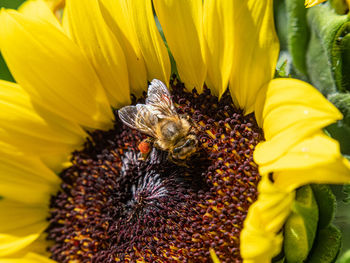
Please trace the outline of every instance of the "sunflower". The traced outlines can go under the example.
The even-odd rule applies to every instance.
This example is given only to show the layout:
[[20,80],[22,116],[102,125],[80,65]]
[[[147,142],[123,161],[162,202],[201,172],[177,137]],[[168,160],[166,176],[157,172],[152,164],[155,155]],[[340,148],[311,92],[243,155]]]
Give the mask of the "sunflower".
[[[0,262],[84,262],[206,262],[212,260],[216,262],[269,262],[282,250],[283,236],[282,229],[291,211],[296,189],[309,183],[342,183],[350,181],[350,164],[340,153],[338,143],[323,133],[324,127],[342,118],[338,110],[310,85],[302,81],[290,78],[273,79],[279,48],[274,28],[271,0],[226,1],[144,0],[137,1],[95,0],[77,1],[67,0],[61,21],[44,1],[27,1],[18,11],[2,10],[0,16],[0,49],[17,83],[1,81],[0,99],[1,177],[0,191],[1,223]],[[171,88],[173,100],[179,113],[189,115],[198,127],[199,154],[189,160],[186,166],[177,165],[169,160],[167,153],[154,148],[146,161],[138,158],[138,145],[146,136],[121,124],[116,113],[121,106],[143,101],[147,82],[157,78]],[[158,21],[166,43],[157,27]]]

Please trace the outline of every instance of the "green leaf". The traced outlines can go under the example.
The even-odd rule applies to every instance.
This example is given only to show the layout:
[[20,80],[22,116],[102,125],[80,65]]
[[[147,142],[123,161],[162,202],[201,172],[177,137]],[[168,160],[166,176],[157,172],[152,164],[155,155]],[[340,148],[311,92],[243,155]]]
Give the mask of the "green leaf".
[[283,50],[287,50],[287,46],[288,40],[287,41],[288,30],[288,26],[286,16],[286,4],[284,0],[275,0],[274,2],[273,0],[274,8],[274,16],[276,29],[280,43],[280,49]]
[[339,263],[349,263],[350,261],[350,250],[349,250],[345,252],[341,257],[338,262]]
[[345,194],[345,198],[343,200],[344,203],[349,204],[350,202],[350,184],[347,184],[343,186],[343,193]]
[[174,58],[170,50],[164,34],[163,30],[159,21],[157,17],[155,15],[154,17],[156,24],[158,30],[167,49],[171,65],[171,74],[175,74],[180,80],[178,73],[176,63]]
[[312,247],[316,233],[317,228],[318,216],[318,208],[311,187],[308,185],[299,189],[296,193],[296,197],[292,208],[292,212],[288,218],[285,225],[284,234],[284,250],[286,261],[291,263],[296,262],[303,262],[307,257]]
[[338,30],[333,43],[331,51],[332,67],[334,74],[335,81],[339,91],[343,91],[347,90],[350,91],[350,22],[348,21],[342,25],[340,29]]
[[340,143],[340,149],[342,154],[346,154],[349,155],[350,153],[350,139],[349,141],[350,135],[350,126],[346,125],[342,120],[336,123],[331,125],[326,128],[327,130],[331,135],[331,137],[339,141]]
[[328,263],[334,262],[338,254],[341,247],[341,233],[338,228],[333,225],[329,225],[329,226],[325,228],[318,231],[317,236],[315,240],[314,246],[308,258],[307,263]]
[[335,217],[333,221],[333,224],[338,227],[343,234],[342,239],[342,249],[345,250],[340,252],[342,253],[350,249],[350,234],[349,236],[350,230],[350,203],[343,202],[345,201],[348,196],[345,189],[349,189],[349,185],[332,185],[330,186],[332,190],[332,191],[336,197],[337,201],[337,207]]
[[[336,94],[331,94],[328,98],[342,113],[344,117],[344,122],[350,126],[350,93],[334,93]],[[350,66],[349,69],[350,71]]]
[[337,15],[328,3],[309,8],[307,16],[311,32],[311,37],[308,48],[307,55],[307,67],[309,76],[311,81],[322,93],[326,95],[340,91],[350,90],[349,74],[347,74],[349,61],[349,51],[347,25],[350,19],[347,15]]
[[294,67],[298,75],[303,79],[307,79],[306,56],[307,46],[309,41],[310,35],[309,28],[307,24],[306,14],[307,10],[304,4],[305,0],[286,0],[287,17],[288,43],[288,49],[292,57]]
[[315,198],[316,199],[319,211],[319,217],[318,228],[321,229],[326,227],[331,224],[332,220],[333,220],[336,208],[336,198],[332,191],[328,185],[324,185],[314,184],[312,185],[311,185]]
[[350,135],[350,93],[337,93],[329,95],[328,98],[342,113],[344,117],[343,120],[339,121],[338,122],[327,127],[327,131],[329,132],[331,136],[340,142],[340,147],[342,154],[350,154],[350,139],[349,141]]
[[319,90],[324,94],[334,93],[337,91],[334,80],[333,81],[331,70],[328,62],[328,58],[325,51],[320,43],[320,40],[314,31],[313,33],[312,31],[307,54],[306,59],[308,74],[312,84]]
[[346,2],[346,0],[330,0],[331,5],[334,10],[335,10],[337,14],[346,14],[349,10],[349,8]]

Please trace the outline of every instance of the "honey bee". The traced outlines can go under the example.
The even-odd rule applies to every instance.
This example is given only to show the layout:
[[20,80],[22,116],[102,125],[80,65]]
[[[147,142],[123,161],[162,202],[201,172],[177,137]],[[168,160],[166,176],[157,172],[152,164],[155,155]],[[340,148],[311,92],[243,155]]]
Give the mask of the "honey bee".
[[149,86],[145,104],[138,104],[135,106],[128,106],[121,108],[118,112],[119,117],[124,124],[145,134],[150,136],[151,138],[140,143],[139,148],[144,159],[147,158],[147,154],[151,151],[147,144],[147,143],[151,143],[157,148],[168,152],[170,158],[175,162],[184,161],[193,154],[196,150],[198,142],[195,133],[194,126],[191,124],[188,116],[180,115],[177,113],[169,92],[166,86],[160,80],[154,79]]

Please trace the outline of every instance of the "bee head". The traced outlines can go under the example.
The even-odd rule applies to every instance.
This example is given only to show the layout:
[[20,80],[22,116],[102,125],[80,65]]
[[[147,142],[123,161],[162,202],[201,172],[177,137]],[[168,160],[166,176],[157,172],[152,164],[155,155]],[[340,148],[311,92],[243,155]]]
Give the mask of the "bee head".
[[176,144],[174,149],[172,151],[172,157],[175,159],[183,160],[187,158],[193,154],[196,150],[196,149],[198,142],[195,136],[195,135],[190,134],[178,143]]

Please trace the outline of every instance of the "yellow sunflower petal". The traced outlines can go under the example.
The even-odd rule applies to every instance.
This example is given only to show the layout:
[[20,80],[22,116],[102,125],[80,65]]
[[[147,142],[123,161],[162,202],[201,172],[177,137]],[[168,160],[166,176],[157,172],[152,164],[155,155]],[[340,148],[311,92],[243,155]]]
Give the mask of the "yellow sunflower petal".
[[1,151],[0,154],[0,196],[28,204],[48,204],[51,195],[57,191],[60,181],[54,172],[47,168],[40,160],[40,159],[19,154],[12,154],[10,155]]
[[130,22],[131,18],[131,15],[128,9],[127,1],[121,0],[100,0],[99,3],[102,14],[108,26],[118,40],[124,52],[127,65],[131,92],[137,96],[140,96],[147,88],[147,76],[145,64],[134,28]]
[[206,41],[206,47],[205,58],[207,66],[207,78],[206,83],[216,96],[220,97],[225,91],[228,85],[229,79],[231,75],[232,67],[235,60],[233,51],[234,49],[234,1],[228,1],[222,0],[218,1],[214,0],[206,0],[204,3],[204,15],[203,19],[204,27],[204,33]]
[[316,167],[312,167],[305,169],[286,170],[279,172],[274,173],[275,183],[277,185],[288,190],[297,188],[303,185],[313,183],[327,184],[331,183],[336,184],[350,183],[350,165],[348,160],[342,157],[340,157],[332,162],[325,163]]
[[102,87],[93,69],[86,58],[72,41],[53,25],[43,20],[39,21],[22,15],[15,11],[10,11],[3,10],[0,15],[0,45],[1,51],[10,69],[16,80],[31,96],[36,102],[44,106],[51,111],[67,119],[87,127],[104,129],[112,126],[113,115]]
[[6,199],[0,199],[0,257],[12,254],[22,249],[30,244],[37,239],[46,228],[48,224],[46,219],[48,214],[48,207],[44,206],[30,206],[26,204]]
[[44,256],[34,253],[28,253],[24,255],[23,255],[20,257],[2,258],[0,258],[0,263],[54,263],[56,262],[50,259],[46,256]]
[[2,141],[18,146],[22,150],[31,153],[37,153],[58,152],[62,149],[78,146],[82,143],[87,134],[78,126],[57,116],[47,116],[47,120],[40,116],[34,108],[27,93],[17,84],[10,82],[0,80],[0,132]]
[[43,20],[48,22],[55,26],[60,30],[62,30],[62,28],[58,20],[55,16],[46,2],[42,0],[27,0],[19,7],[18,11],[27,16],[29,16],[33,18],[38,18],[39,20]]
[[210,248],[210,255],[213,262],[214,263],[220,263],[220,261],[216,254],[214,249]]
[[73,39],[84,51],[95,70],[102,84],[106,91],[110,104],[114,107],[120,108],[130,103],[130,95],[128,73],[125,57],[122,49],[118,41],[105,23],[100,10],[99,5],[97,0],[90,0],[80,1],[70,0],[66,2],[65,15],[67,17],[71,35]]
[[232,97],[234,97],[238,107],[243,108],[246,114],[253,111],[258,90],[265,84],[273,78],[279,50],[279,43],[274,29],[273,10],[273,0],[249,0],[245,1],[237,0],[234,3],[234,9],[235,18],[233,31],[234,31],[234,61],[230,81],[230,89]]
[[[52,261],[48,258],[50,257],[50,252],[47,251],[48,246],[55,244],[51,241],[47,241],[47,233],[43,232],[36,240],[24,248],[20,250],[5,256],[4,258],[0,258],[0,263],[3,262],[7,262],[4,260],[13,260],[8,262],[17,262],[14,260],[23,260],[28,259],[28,260],[32,258],[39,260],[34,262],[50,262],[52,263],[56,261]],[[44,260],[45,261],[40,261],[40,260]],[[22,262],[24,261],[19,261]]]
[[319,4],[326,1],[327,0],[305,0],[305,6],[306,8],[310,8],[311,7]]
[[257,94],[255,103],[254,108],[254,112],[255,118],[259,127],[263,128],[263,112],[266,99],[266,92],[268,85],[269,84],[267,84],[262,87]]
[[256,162],[261,165],[271,162],[275,160],[284,154],[294,145],[300,142],[304,139],[316,133],[324,127],[342,118],[341,113],[314,88],[310,85],[302,81],[294,79],[275,79],[270,82],[266,89],[266,99],[263,112],[263,128],[266,141],[259,144],[254,151],[254,157]]
[[245,262],[253,263],[263,263],[271,262],[271,259],[279,253],[281,249],[283,238],[281,233],[277,234],[282,227],[291,210],[291,206],[294,199],[294,193],[280,189],[270,182],[267,176],[264,176],[258,186],[259,194],[257,201],[253,203],[249,209],[240,238],[241,242],[241,254]]
[[68,37],[72,38],[72,33],[70,32],[70,28],[69,21],[66,9],[64,9],[62,13],[62,22],[61,20],[63,30],[67,36],[70,36]]
[[283,155],[274,162],[259,166],[259,170],[262,174],[266,174],[273,171],[294,170],[307,168],[311,168],[315,166],[333,162],[341,157],[340,150],[338,142],[334,140],[320,132],[317,134],[295,145],[289,149],[287,153]]
[[204,45],[202,19],[202,0],[186,1],[188,0],[154,0],[153,2],[156,13],[161,25],[170,50],[176,62],[177,69],[182,82],[184,82],[187,89],[190,91],[195,87],[201,93],[206,74],[206,69],[204,61]]
[[136,32],[143,57],[146,65],[148,80],[159,79],[167,85],[169,84],[171,69],[169,55],[161,36],[157,28],[154,18],[152,7],[152,0],[135,0],[133,1],[129,1],[129,8],[133,22],[134,27]]
[[45,1],[53,12],[55,12],[59,10],[60,9],[64,8],[65,4],[66,1],[64,0],[45,0]]

